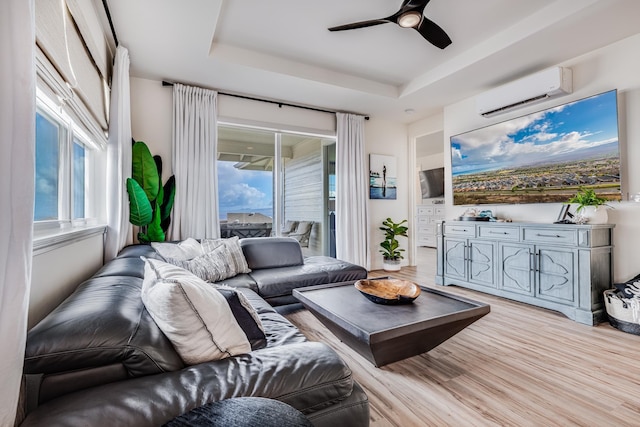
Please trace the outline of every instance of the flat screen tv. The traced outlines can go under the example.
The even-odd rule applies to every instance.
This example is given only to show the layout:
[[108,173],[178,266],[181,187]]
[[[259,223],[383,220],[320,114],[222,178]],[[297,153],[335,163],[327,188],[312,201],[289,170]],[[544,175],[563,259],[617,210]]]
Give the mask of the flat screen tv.
[[621,200],[620,163],[618,133],[617,90],[607,92],[450,137],[452,164],[452,189],[454,205],[565,202],[581,187],[594,189],[597,194],[609,200]]
[[422,199],[444,197],[444,167],[419,171],[419,176]]

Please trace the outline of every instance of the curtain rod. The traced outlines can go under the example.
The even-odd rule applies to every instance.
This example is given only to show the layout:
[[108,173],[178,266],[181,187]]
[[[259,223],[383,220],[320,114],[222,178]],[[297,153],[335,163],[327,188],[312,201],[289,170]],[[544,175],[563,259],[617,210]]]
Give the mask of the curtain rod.
[[[301,105],[292,104],[290,103],[272,100],[259,98],[243,95],[229,93],[218,91],[218,94],[223,95],[244,99],[274,104],[278,105],[281,109],[284,105],[285,106],[316,111],[326,113],[335,114],[336,111],[327,110],[318,108]],[[166,81],[162,81],[162,86],[173,86],[174,83]],[[364,116],[364,120],[369,120],[369,116]]]
[[116,47],[119,45],[118,40],[112,19],[108,5],[107,0],[102,0],[103,6],[106,13],[107,18]]

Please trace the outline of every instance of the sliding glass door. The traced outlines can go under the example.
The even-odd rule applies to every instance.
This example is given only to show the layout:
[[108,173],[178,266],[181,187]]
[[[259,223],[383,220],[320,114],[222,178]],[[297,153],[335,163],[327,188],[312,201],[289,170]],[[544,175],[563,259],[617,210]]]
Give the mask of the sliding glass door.
[[330,228],[328,211],[329,201],[329,188],[327,147],[335,144],[336,140],[286,132],[276,132],[224,125],[220,125],[218,135],[218,185],[221,231],[221,236],[258,237],[271,235],[292,237],[298,239],[306,255],[330,255]]

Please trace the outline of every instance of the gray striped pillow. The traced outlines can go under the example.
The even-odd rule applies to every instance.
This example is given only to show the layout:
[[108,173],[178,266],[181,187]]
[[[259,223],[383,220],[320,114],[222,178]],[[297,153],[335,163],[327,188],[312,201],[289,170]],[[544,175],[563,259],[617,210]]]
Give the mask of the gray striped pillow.
[[221,245],[209,251],[205,251],[204,255],[201,255],[186,261],[177,259],[167,258],[166,261],[174,265],[187,270],[204,280],[208,282],[215,282],[238,275],[230,252],[226,245]]
[[238,236],[233,236],[235,237],[224,239],[204,239],[201,244],[205,253],[210,251],[222,245],[227,247],[235,267],[236,274],[245,273],[250,273],[251,271],[244,256],[244,254],[240,245]]

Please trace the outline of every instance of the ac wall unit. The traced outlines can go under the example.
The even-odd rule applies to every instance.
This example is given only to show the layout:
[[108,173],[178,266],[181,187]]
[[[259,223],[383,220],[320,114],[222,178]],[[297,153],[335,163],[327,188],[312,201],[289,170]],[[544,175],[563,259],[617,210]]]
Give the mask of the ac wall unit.
[[572,69],[560,67],[553,67],[514,81],[485,92],[476,98],[476,104],[478,113],[485,117],[490,117],[547,100],[551,98],[572,93]]

